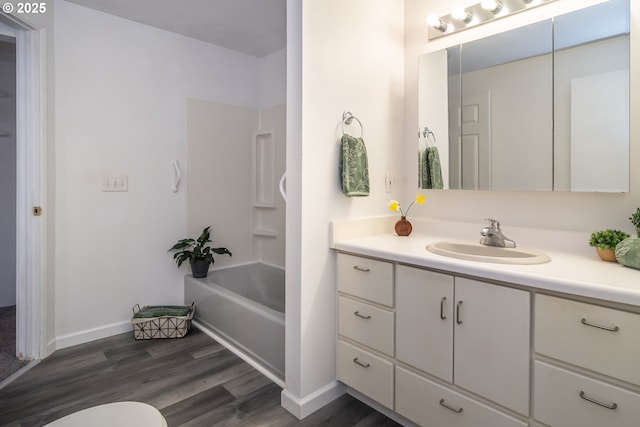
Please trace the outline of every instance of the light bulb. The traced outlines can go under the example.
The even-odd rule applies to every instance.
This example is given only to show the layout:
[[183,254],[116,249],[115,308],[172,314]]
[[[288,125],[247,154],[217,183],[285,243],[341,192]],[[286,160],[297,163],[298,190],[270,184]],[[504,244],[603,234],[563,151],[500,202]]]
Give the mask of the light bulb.
[[437,27],[441,22],[439,18],[435,15],[432,14],[427,17],[427,24],[430,26]]
[[427,24],[432,27],[441,31],[444,32],[447,30],[447,25],[440,20],[436,15],[429,15],[427,19]]
[[472,15],[466,10],[462,7],[456,7],[456,8],[452,10],[451,15],[454,19],[468,23],[471,21]]
[[502,6],[501,2],[498,0],[482,0],[481,2],[481,6],[482,8],[495,14],[499,12],[501,10]]

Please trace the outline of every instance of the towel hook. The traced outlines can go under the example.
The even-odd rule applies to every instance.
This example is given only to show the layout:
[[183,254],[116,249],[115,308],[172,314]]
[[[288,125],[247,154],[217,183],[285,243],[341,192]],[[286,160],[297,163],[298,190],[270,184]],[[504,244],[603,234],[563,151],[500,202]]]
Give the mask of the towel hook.
[[436,146],[436,139],[435,135],[428,127],[424,127],[423,131],[422,129],[422,134],[425,139],[427,143],[427,146],[429,146],[429,136],[431,136],[433,144],[433,146]]
[[343,136],[345,133],[344,128],[344,124],[351,125],[353,120],[356,120],[360,126],[361,130],[361,132],[360,139],[361,137],[362,139],[364,130],[363,131],[363,126],[359,119],[352,114],[351,112],[347,111],[346,110],[343,114],[342,123],[342,130]]
[[172,187],[172,191],[177,194],[179,187],[179,186],[181,179],[181,173],[179,165],[177,160],[173,160],[173,165],[175,173],[174,184]]

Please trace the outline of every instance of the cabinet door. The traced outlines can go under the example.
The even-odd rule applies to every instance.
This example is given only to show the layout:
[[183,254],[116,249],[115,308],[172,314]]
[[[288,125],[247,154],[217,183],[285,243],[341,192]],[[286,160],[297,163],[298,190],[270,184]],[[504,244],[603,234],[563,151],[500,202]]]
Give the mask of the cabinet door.
[[453,280],[452,276],[404,266],[396,266],[396,357],[400,360],[449,382],[453,381]]
[[425,378],[419,376],[400,367],[396,367],[396,411],[400,414],[422,426],[441,427],[526,427],[527,423],[513,418],[483,404],[439,385]]
[[469,279],[455,277],[456,316],[454,320],[455,326],[454,383],[468,390],[525,415],[529,414],[530,342],[530,294],[525,291],[509,288]]

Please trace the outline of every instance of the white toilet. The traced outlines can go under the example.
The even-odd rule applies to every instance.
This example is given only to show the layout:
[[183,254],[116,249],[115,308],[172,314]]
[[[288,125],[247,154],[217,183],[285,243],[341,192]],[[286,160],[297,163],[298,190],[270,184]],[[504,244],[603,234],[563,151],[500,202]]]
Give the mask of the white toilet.
[[82,410],[59,419],[48,424],[43,427],[111,427],[115,426],[122,427],[167,427],[166,421],[159,411],[151,405],[139,402],[116,402],[93,407]]

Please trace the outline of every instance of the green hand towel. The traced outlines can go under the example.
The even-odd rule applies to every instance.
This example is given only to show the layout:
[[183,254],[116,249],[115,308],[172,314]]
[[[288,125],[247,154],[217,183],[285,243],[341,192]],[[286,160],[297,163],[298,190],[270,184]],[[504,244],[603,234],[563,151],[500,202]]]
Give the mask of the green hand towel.
[[356,138],[350,135],[344,134],[341,140],[340,170],[341,176],[342,191],[347,197],[360,196],[369,196],[369,184],[368,163],[366,147],[362,138]]
[[422,189],[429,189],[429,175],[428,158],[427,153],[429,149],[428,148],[424,151],[419,151],[418,155],[419,161],[419,187]]
[[443,181],[439,153],[437,147],[428,147],[420,157],[420,169],[419,173],[420,177],[420,187],[423,189],[443,189]]
[[435,189],[443,189],[443,181],[440,161],[438,149],[435,146],[427,149],[428,176],[429,184],[430,184],[428,188]]

